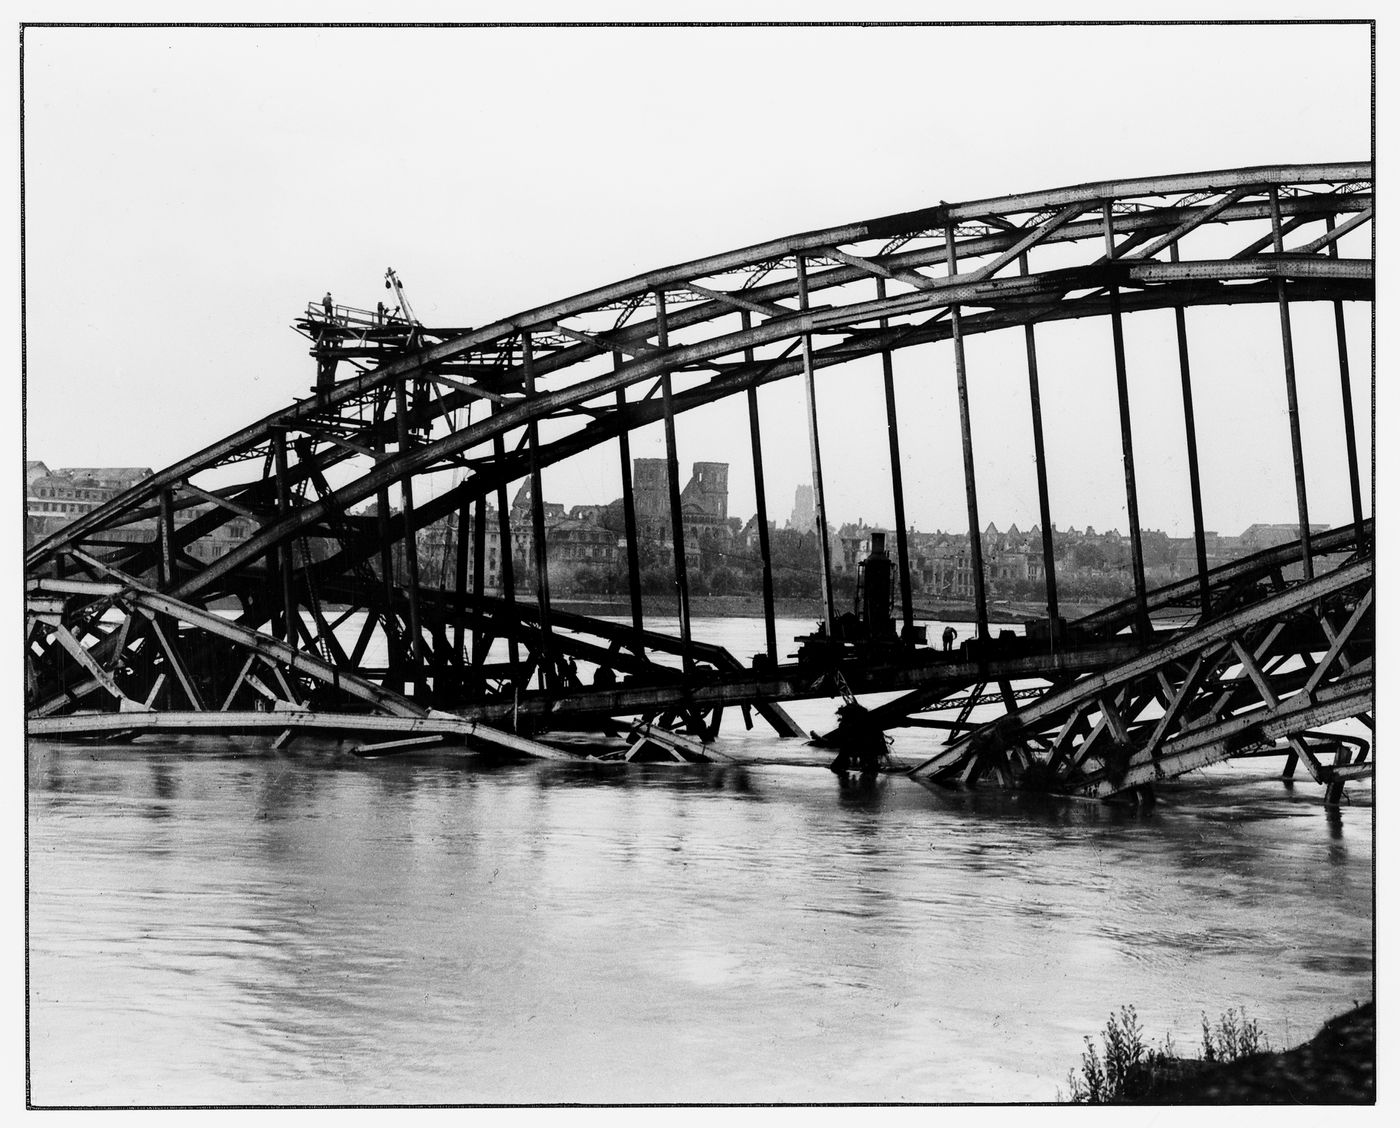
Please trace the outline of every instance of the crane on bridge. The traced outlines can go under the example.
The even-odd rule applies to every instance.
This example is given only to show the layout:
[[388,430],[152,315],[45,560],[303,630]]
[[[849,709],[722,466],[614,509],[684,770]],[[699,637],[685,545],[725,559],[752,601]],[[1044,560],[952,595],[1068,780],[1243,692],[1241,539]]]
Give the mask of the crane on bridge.
[[403,319],[414,325],[420,324],[415,316],[409,303],[401,281],[393,268],[389,266],[385,273],[385,288],[393,291],[397,300],[397,305],[391,316],[402,315]]
[[[341,361],[347,361],[358,373],[364,373],[420,346],[425,338],[425,330],[412,309],[401,280],[393,268],[385,270],[383,287],[394,294],[393,305],[378,301],[374,310],[335,303],[329,291],[319,302],[312,300],[292,327],[312,341],[311,354],[317,362],[317,382],[312,391],[323,394],[336,385]],[[438,339],[465,330],[453,329],[430,335]]]

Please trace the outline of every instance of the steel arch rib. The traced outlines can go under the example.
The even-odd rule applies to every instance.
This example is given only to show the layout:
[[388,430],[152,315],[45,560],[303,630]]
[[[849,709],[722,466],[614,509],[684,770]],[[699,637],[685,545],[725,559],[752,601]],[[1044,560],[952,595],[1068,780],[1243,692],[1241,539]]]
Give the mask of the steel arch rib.
[[[918,267],[946,261],[937,245],[898,254],[850,255],[835,248],[878,239],[913,239],[934,228],[980,223],[989,228],[958,244],[960,261],[995,254],[1004,263],[1017,246],[1097,239],[1100,225],[1071,218],[1063,222],[1017,223],[1011,217],[1057,210],[1077,216],[1087,204],[1102,202],[1123,210],[1114,226],[1130,239],[1143,230],[1159,239],[1205,210],[1212,224],[1265,217],[1268,205],[1246,197],[1273,190],[1291,193],[1280,201],[1283,216],[1365,213],[1369,205],[1369,163],[1255,167],[1175,176],[1097,182],[1060,189],[934,207],[791,236],[657,270],[526,311],[403,358],[269,416],[157,474],[133,490],[37,545],[29,556],[30,565],[155,496],[159,490],[265,441],[274,428],[297,428],[319,413],[356,401],[395,380],[420,374],[443,362],[478,350],[501,349],[521,330],[546,330],[562,320],[641,300],[657,288],[673,288],[796,255],[833,251],[838,267],[810,274],[813,292],[870,277],[871,265],[896,280],[918,278],[913,293],[894,293],[886,300],[802,314],[793,311],[755,327],[750,333],[712,337],[707,343],[642,357],[612,376],[583,383],[504,413],[484,429],[423,450],[432,455],[395,459],[390,481],[412,476],[441,456],[468,447],[494,433],[657,373],[805,333],[833,332],[879,317],[922,312],[956,301],[967,304],[1014,300],[1058,281],[1046,275],[1025,280],[984,277],[986,265],[950,279],[914,274]],[[1170,264],[1135,258],[1120,277],[1122,284],[1153,287],[1193,278],[1216,282],[1254,278],[1318,279],[1353,299],[1370,286],[1369,263],[1331,260],[1316,254],[1304,261],[1255,256],[1248,261]],[[647,340],[655,322],[641,324],[537,358],[536,371],[541,377],[597,356],[601,348]],[[671,311],[672,330],[730,315],[734,305],[721,299]],[[796,291],[791,280],[744,290],[747,299],[771,306]],[[264,547],[320,516],[302,512],[262,543]],[[1194,206],[1212,195],[1228,201],[1203,208]],[[1164,204],[1173,195],[1187,201]]]
[[[1272,166],[1111,181],[927,208],[789,236],[641,274],[466,331],[415,328],[398,355],[277,411],[176,463],[39,543],[27,555],[31,591],[40,596],[70,590],[44,574],[63,557],[85,571],[119,576],[129,625],[103,634],[101,599],[81,602],[91,583],[69,584],[77,602],[56,621],[55,639],[93,676],[67,701],[71,666],[52,666],[58,693],[42,711],[70,708],[96,685],[131,705],[112,681],[127,643],[132,608],[188,624],[203,643],[221,640],[239,654],[270,656],[292,668],[291,655],[315,655],[320,634],[305,633],[295,581],[319,617],[317,588],[345,593],[368,574],[362,562],[387,542],[412,541],[416,532],[517,479],[661,418],[659,399],[626,400],[624,390],[673,372],[694,378],[673,395],[675,412],[689,411],[805,370],[796,345],[819,338],[808,359],[814,369],[950,338],[955,308],[963,335],[1109,313],[1279,301],[1364,301],[1373,298],[1371,258],[1338,258],[1336,240],[1374,221],[1370,164]],[[454,731],[450,719],[393,690],[409,681],[402,671],[366,671],[357,645],[344,673],[314,657],[302,667],[379,714]],[[471,473],[446,493],[382,518],[374,536],[360,536],[345,518],[350,506],[449,465]],[[382,593],[365,593],[360,606],[393,637],[407,590],[415,649],[423,640],[415,600],[430,596],[412,570],[406,589],[381,562]],[[1211,257],[1177,258],[1181,239],[1205,226],[1268,224],[1272,236]],[[147,701],[155,699],[168,672],[179,678],[192,707],[202,708],[178,653],[180,638],[153,622],[138,658],[160,673]],[[226,555],[205,564],[183,555],[183,546],[230,520],[232,513],[252,520],[254,531]],[[214,490],[189,480],[224,463],[266,456],[263,476]],[[541,444],[508,451],[499,440],[565,413],[580,425]],[[434,606],[430,632],[469,613],[474,630],[499,628],[459,587],[454,608]],[[1071,264],[1013,275],[1007,268],[1052,244],[1078,255]],[[241,624],[225,624],[199,605],[233,592],[245,600]],[[118,544],[101,534],[159,518],[164,538]],[[533,668],[548,651],[522,611],[515,626]],[[457,412],[481,396],[496,401],[490,417],[457,428]],[[445,633],[432,638],[434,695],[447,662]],[[523,392],[521,341],[532,340],[529,370],[544,390]],[[286,547],[308,535],[331,541],[328,557]],[[170,509],[216,504],[177,531]],[[551,750],[494,732],[496,741],[549,757]],[[1098,613],[1105,638],[1125,612],[1119,606]],[[1308,224],[1323,225],[1287,246],[1273,243]],[[1367,687],[1364,670],[1343,705],[1351,709]],[[324,472],[341,465],[350,478],[331,489]],[[273,560],[280,560],[282,592],[269,593]],[[410,664],[421,695],[425,668],[414,651]],[[738,665],[726,654],[708,656],[716,671]],[[464,698],[461,707],[484,709],[498,698]],[[264,628],[288,636],[264,645],[256,631]],[[244,680],[239,673],[225,702],[226,710]],[[1133,675],[1131,662],[1104,681]],[[596,645],[576,642],[588,661]]]
[[[221,595],[240,579],[251,585],[266,555],[388,487],[436,469],[497,437],[667,372],[702,370],[706,380],[677,394],[676,409],[687,411],[802,370],[798,357],[755,353],[811,336],[837,340],[812,355],[817,368],[948,337],[943,311],[963,306],[963,334],[1106,313],[1105,290],[1122,288],[1123,311],[1274,301],[1281,283],[1298,300],[1369,300],[1372,262],[1330,257],[1327,235],[1290,254],[1263,253],[1257,243],[1231,257],[1162,262],[1150,257],[1202,225],[1268,220],[1274,203],[1292,227],[1349,216],[1339,229],[1350,231],[1372,219],[1369,164],[1266,167],[1092,184],[931,208],[796,235],[642,274],[463,333],[438,332],[439,341],[276,412],[175,464],[35,546],[26,561],[34,571],[100,533],[154,515],[152,501],[205,469],[272,449],[274,435],[306,434],[311,457],[299,453],[289,482],[302,486],[331,466],[368,455],[373,466],[317,500],[275,510],[269,477],[214,492],[190,485],[193,504],[213,499],[261,525],[233,551],[163,586],[167,594],[184,602]],[[524,473],[524,455],[518,452],[474,471],[455,490],[387,522],[388,540],[398,540]],[[414,423],[429,439],[404,450],[387,393],[409,381],[432,380],[442,367],[474,355],[495,357],[496,393],[484,377],[449,381],[436,400],[414,398]],[[539,449],[539,465],[553,464],[652,420],[660,405],[638,401],[592,413],[591,421]],[[1021,254],[1047,244],[1086,245],[1092,253],[1077,265],[1013,277],[998,274]],[[506,387],[518,370],[516,339],[527,332],[554,345],[535,351],[533,372],[552,386],[538,395],[519,396]],[[490,418],[435,438],[431,428],[481,393],[501,402]],[[630,321],[657,292],[688,292],[699,300],[668,309],[670,347],[662,347],[656,318]],[[342,540],[335,556],[298,565],[307,578],[346,572],[367,550]],[[837,300],[800,309],[785,305],[799,290],[790,266],[796,255],[808,258],[807,289]],[[334,424],[378,395],[386,397],[366,430],[336,435]],[[1118,254],[1096,255],[1104,225],[1091,214],[1095,207],[1112,214]],[[887,283],[879,298],[850,300],[841,288],[878,278]],[[962,273],[937,276],[922,271],[949,262],[942,232],[951,231]],[[228,518],[201,517],[180,535],[187,541]],[[763,318],[735,332],[725,322],[742,309]],[[629,358],[600,375],[590,365],[610,352]],[[155,565],[155,543],[133,547],[135,560]],[[612,327],[577,320],[619,311]],[[716,280],[738,272],[750,274],[738,288]],[[263,622],[271,611],[260,603],[250,622]]]

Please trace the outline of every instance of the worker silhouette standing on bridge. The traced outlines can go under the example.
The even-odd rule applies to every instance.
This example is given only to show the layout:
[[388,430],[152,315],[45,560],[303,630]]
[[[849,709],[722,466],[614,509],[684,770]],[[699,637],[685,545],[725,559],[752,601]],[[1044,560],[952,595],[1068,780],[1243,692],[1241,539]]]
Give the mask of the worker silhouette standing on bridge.
[[331,293],[328,289],[322,300],[323,309],[327,321],[332,320],[334,307]]
[[943,648],[945,652],[951,651],[953,642],[957,635],[957,631],[950,626],[946,626],[942,634]]

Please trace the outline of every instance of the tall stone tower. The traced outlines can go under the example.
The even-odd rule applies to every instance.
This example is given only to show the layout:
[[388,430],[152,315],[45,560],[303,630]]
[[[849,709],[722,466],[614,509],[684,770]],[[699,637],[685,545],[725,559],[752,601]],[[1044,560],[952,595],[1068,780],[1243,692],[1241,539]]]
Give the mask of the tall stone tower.
[[648,536],[657,537],[663,534],[669,535],[670,509],[669,504],[666,460],[657,458],[634,458],[633,463],[633,485],[635,509],[639,528]]
[[803,533],[816,528],[815,502],[813,486],[807,484],[799,484],[796,488],[793,510],[786,527]]
[[695,462],[693,466],[692,477],[682,494],[682,504],[696,504],[707,516],[723,522],[728,517],[727,488],[728,463],[720,462]]
[[636,511],[639,518],[667,518],[669,511],[667,496],[667,465],[665,459],[651,458],[634,458],[633,463],[633,486]]

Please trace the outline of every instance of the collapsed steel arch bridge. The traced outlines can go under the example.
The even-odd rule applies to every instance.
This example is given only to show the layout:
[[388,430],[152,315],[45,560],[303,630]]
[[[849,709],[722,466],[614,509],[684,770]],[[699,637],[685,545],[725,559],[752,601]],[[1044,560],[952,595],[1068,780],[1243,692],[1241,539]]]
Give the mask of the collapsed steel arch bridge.
[[[1373,686],[1372,523],[1364,514],[1342,303],[1373,301],[1373,258],[1340,255],[1369,233],[1374,206],[1369,163],[1248,168],[1108,182],[928,208],[789,237],[651,272],[475,328],[428,328],[400,310],[310,306],[297,323],[318,363],[312,394],[163,470],[28,548],[25,664],[30,734],[133,738],[159,730],[387,733],[374,752],[465,736],[540,756],[569,757],[549,734],[630,719],[639,737],[677,757],[710,754],[724,707],[754,708],[783,736],[806,736],[781,709],[783,700],[881,689],[905,692],[871,714],[879,728],[938,727],[951,741],[916,769],[922,779],[1002,782],[1098,795],[1120,794],[1227,756],[1276,753],[1303,764],[1335,799],[1344,780],[1368,773]],[[1213,570],[1208,567],[1194,421],[1186,311],[1196,306],[1276,305],[1301,539]],[[1134,588],[1130,600],[1070,624],[1059,616],[1034,332],[1041,323],[1089,316],[1107,319],[1116,382]],[[925,648],[914,626],[892,354],[935,340],[953,342],[977,636],[952,653]],[[752,665],[692,637],[674,418],[732,396],[748,397],[767,643]],[[1023,640],[993,640],[988,621],[964,337],[1011,328],[1024,334],[1049,628]],[[817,370],[878,355],[884,373],[902,631],[874,629],[836,613],[818,431]],[[1198,574],[1168,588],[1148,588],[1139,522],[1123,319],[1147,309],[1175,312]],[[781,663],[776,635],[757,387],[799,376],[804,383],[826,621],[803,662]],[[601,444],[619,446],[632,620],[621,625],[553,608],[540,471]],[[1310,525],[1289,306],[1300,301],[1333,303],[1353,522],[1320,535]],[[645,627],[628,435],[655,422],[664,424],[679,633],[674,637]],[[502,550],[500,592],[484,587],[488,513],[503,547],[515,540],[507,487],[528,481],[534,594],[517,594],[510,548]],[[423,574],[419,533],[437,525],[456,547],[451,583]],[[232,547],[211,560],[197,555],[200,540],[218,531]],[[573,658],[609,672],[585,687],[570,673]],[[415,484],[447,471],[452,487],[415,498]],[[996,706],[999,719],[975,724],[973,709]]]

